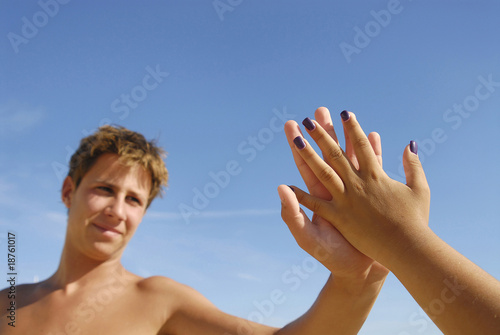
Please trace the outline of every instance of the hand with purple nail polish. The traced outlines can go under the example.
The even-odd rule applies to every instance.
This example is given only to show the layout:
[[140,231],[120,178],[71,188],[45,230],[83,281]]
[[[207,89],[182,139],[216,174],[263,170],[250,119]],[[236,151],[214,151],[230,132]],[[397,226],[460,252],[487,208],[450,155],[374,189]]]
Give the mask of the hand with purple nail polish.
[[[295,195],[300,203],[314,212],[316,216],[328,221],[344,237],[367,258],[385,262],[393,255],[386,255],[386,244],[396,245],[399,241],[394,241],[395,231],[401,230],[406,233],[411,232],[415,234],[421,230],[427,230],[430,198],[430,194],[423,170],[418,159],[416,142],[411,141],[404,153],[404,165],[407,177],[406,185],[393,180],[386,175],[382,168],[380,137],[375,132],[366,137],[353,113],[342,111],[341,117],[346,140],[346,151],[343,151],[328,124],[322,124],[307,118],[302,122],[309,134],[318,145],[322,153],[322,158],[318,156],[314,150],[297,130],[293,130],[293,125],[285,129],[287,136],[292,137],[294,157],[304,180],[312,194],[308,194],[294,186]],[[399,217],[407,217],[411,223],[397,222]]]

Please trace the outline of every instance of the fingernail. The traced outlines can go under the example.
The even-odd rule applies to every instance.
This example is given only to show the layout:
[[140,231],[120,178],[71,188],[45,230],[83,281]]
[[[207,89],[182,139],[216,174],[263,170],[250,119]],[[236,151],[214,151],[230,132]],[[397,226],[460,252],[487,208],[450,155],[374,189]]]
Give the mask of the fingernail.
[[345,121],[349,120],[350,116],[349,112],[346,110],[345,110],[341,112],[340,115],[343,121]]
[[306,145],[304,141],[301,136],[297,136],[293,141],[297,148],[301,150],[302,149],[304,149]]
[[294,188],[289,185],[287,186],[294,192],[295,192]]
[[412,153],[417,155],[418,153],[418,144],[414,141],[410,141],[410,150]]
[[305,128],[310,131],[314,130],[316,126],[315,125],[309,117],[307,117],[303,120],[302,124],[306,127]]

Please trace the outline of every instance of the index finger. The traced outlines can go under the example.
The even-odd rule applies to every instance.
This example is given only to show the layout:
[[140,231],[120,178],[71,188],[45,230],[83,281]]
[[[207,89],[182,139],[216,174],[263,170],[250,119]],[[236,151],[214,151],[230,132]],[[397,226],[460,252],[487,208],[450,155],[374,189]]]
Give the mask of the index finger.
[[362,129],[356,118],[355,114],[344,110],[341,115],[344,127],[344,131],[346,134],[346,141],[348,140],[352,146],[352,148],[359,164],[359,171],[362,172],[366,170],[372,171],[380,167],[377,157],[368,138]]
[[294,161],[298,169],[300,174],[306,185],[310,193],[315,196],[325,199],[329,200],[331,199],[331,195],[321,182],[319,180],[309,166],[297,151],[294,144],[293,139],[298,136],[302,136],[302,133],[298,124],[295,121],[291,120],[285,123],[285,132],[287,139],[289,145],[293,155]]

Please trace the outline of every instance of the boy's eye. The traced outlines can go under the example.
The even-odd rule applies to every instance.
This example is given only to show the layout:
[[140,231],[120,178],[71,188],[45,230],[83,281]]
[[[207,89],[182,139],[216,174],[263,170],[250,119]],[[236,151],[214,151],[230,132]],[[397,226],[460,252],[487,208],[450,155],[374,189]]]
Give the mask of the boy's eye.
[[138,198],[130,196],[129,199],[134,202],[140,205],[141,203],[141,202]]
[[112,193],[112,189],[110,187],[104,186],[99,186],[98,189],[104,191],[108,193]]

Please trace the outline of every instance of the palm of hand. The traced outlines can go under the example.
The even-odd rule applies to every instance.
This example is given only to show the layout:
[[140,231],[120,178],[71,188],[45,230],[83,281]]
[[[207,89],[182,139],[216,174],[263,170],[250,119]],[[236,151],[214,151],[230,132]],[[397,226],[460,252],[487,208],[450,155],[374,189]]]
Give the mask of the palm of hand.
[[352,246],[334,226],[329,222],[316,214],[314,214],[311,221],[312,233],[308,236],[311,240],[309,249],[313,251],[310,254],[318,260],[331,271],[334,276],[345,278],[354,278],[358,279],[365,278],[371,272],[375,271],[382,274],[389,272],[384,266],[365,255]]

